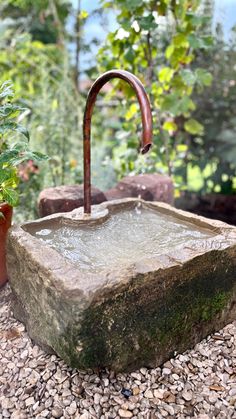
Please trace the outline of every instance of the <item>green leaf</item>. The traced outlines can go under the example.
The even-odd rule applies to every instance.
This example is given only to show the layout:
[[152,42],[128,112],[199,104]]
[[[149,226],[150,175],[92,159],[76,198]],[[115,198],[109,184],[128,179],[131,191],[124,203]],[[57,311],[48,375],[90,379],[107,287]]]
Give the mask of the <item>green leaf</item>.
[[3,189],[7,188],[14,189],[18,186],[19,182],[19,178],[17,172],[15,168],[11,168],[7,169],[8,174],[8,178],[1,184],[1,188]]
[[156,4],[157,11],[159,16],[165,16],[165,15],[167,11],[167,3],[169,2],[165,1],[163,2],[158,3],[160,4]]
[[213,40],[211,36],[205,36],[199,37],[199,35],[191,34],[188,37],[189,45],[194,49],[208,49],[212,46],[213,42]]
[[20,112],[26,109],[21,107],[20,106],[9,103],[8,103],[1,106],[0,107],[0,118],[12,117],[16,116]]
[[12,149],[14,150],[6,150],[0,154],[0,163],[1,165],[5,163],[10,163],[11,165],[12,160],[16,157],[17,157],[19,153],[17,152],[19,151]]
[[173,44],[170,45],[166,48],[165,55],[168,60],[172,55],[174,52],[175,48]]
[[130,0],[126,2],[126,7],[129,11],[133,12],[137,11],[136,10],[140,5],[140,0]]
[[189,46],[189,42],[187,36],[185,34],[179,33],[180,34],[176,34],[173,38],[173,42],[174,46],[179,47],[188,48]]
[[12,144],[10,150],[14,150],[19,152],[23,152],[28,150],[29,145],[27,144],[29,143],[24,140],[16,143],[14,143]]
[[87,11],[83,10],[81,10],[79,16],[77,17],[81,20],[85,20],[88,16],[89,15]]
[[20,133],[25,136],[25,139],[26,137],[29,142],[30,138],[28,130],[25,127],[20,124],[17,124],[16,129],[15,127],[15,131]]
[[186,152],[188,148],[189,147],[185,144],[178,144],[176,147],[179,153],[180,152]]
[[173,121],[166,121],[163,125],[163,129],[169,132],[170,133],[176,131],[178,128],[175,122]]
[[185,83],[186,84],[189,86],[193,86],[195,84],[196,78],[195,74],[190,70],[188,69],[182,69],[180,73],[182,79]]
[[184,124],[184,126],[185,130],[191,134],[196,135],[202,135],[204,131],[204,129],[203,125],[199,123],[199,122],[194,119],[188,119]]
[[0,135],[2,135],[10,131],[13,131],[18,132],[22,134],[29,140],[29,133],[27,129],[20,124],[15,123],[17,122],[10,121],[5,123],[0,124]]
[[201,40],[199,37],[193,34],[191,34],[188,36],[188,40],[191,48],[196,49],[201,48],[202,45]]
[[8,188],[4,188],[1,193],[4,201],[6,201],[9,205],[14,206],[16,206],[18,203],[19,198],[18,193],[16,190]]
[[187,12],[186,15],[186,20],[191,22],[191,24],[195,26],[206,25],[209,23],[210,23],[211,17],[212,16],[202,15],[197,15],[191,12]]
[[0,124],[0,135],[2,135],[9,131],[14,130],[14,129],[16,125],[16,123],[14,122],[8,122]]
[[192,99],[186,95],[182,97],[179,102],[179,106],[181,111],[181,113],[186,114],[190,111],[192,111],[196,109],[196,106]]
[[155,29],[158,25],[155,20],[154,16],[151,14],[148,15],[138,19],[137,20],[141,28],[141,29],[146,30],[150,30]]
[[136,55],[135,52],[132,47],[131,47],[127,49],[124,55],[124,57],[128,62],[133,63],[134,60]]
[[212,36],[204,36],[201,38],[203,46],[206,49],[210,49],[208,48],[212,47],[213,43],[213,39]]
[[211,73],[203,69],[199,68],[195,71],[196,77],[199,83],[206,86],[210,86],[212,82],[212,77]]
[[3,83],[0,88],[0,99],[11,98],[13,97],[12,83],[9,81],[7,81]]
[[178,68],[179,64],[181,64],[187,60],[191,59],[188,57],[190,56],[186,56],[186,48],[182,48],[183,47],[179,48],[175,48],[173,53],[170,58],[170,62],[172,66]]
[[10,177],[11,178],[14,174],[12,173],[16,170],[12,169],[14,170],[10,169],[6,169],[7,168],[3,169],[0,169],[0,185],[1,185],[8,181]]
[[176,93],[172,93],[165,96],[162,102],[162,110],[170,112],[171,114],[175,116],[179,114],[179,104],[178,102],[179,98],[177,94]]
[[138,108],[137,103],[136,105],[135,103],[131,105],[128,111],[127,111],[125,116],[126,120],[127,121],[131,120],[134,115],[137,114]]
[[165,82],[169,83],[172,78],[174,74],[174,70],[169,67],[166,67],[162,68],[159,72],[158,76],[161,83],[167,83]]
[[39,152],[34,152],[29,150],[19,151],[19,149],[15,148],[16,149],[7,150],[0,154],[0,165],[6,164],[15,167],[24,162],[31,160],[36,161],[38,162],[47,160],[48,158],[47,156]]
[[32,160],[37,162],[44,161],[48,160],[48,156],[40,152],[39,152],[28,151],[24,153],[25,160]]

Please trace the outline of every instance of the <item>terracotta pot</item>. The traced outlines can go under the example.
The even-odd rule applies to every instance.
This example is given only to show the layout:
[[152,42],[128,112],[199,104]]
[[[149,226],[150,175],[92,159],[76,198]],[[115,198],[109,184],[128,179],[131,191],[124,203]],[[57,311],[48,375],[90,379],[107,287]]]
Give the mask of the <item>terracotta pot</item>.
[[6,240],[7,232],[11,224],[13,208],[6,203],[0,203],[0,213],[2,213],[4,217],[0,217],[0,287],[2,287],[7,281],[6,260]]

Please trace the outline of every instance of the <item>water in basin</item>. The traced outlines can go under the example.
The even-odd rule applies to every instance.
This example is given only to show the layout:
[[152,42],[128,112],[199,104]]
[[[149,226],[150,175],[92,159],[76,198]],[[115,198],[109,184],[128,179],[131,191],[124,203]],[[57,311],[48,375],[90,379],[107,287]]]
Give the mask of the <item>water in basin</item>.
[[129,266],[138,261],[144,259],[156,257],[168,251],[177,245],[191,245],[191,243],[211,237],[215,234],[209,229],[201,229],[193,224],[178,219],[169,215],[149,209],[135,207],[137,208],[126,210],[113,214],[103,222],[94,225],[84,224],[75,229],[73,226],[54,226],[53,229],[45,228],[31,233],[74,263],[79,264],[80,268],[95,271]]

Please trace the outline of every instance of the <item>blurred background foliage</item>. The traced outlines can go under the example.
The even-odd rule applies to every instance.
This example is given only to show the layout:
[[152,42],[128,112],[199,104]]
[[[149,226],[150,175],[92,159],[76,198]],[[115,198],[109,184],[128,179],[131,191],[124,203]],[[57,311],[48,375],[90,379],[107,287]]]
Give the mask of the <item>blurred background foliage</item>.
[[[236,118],[235,111],[236,79],[236,28],[232,27],[230,36],[224,37],[222,26],[216,23],[214,17],[214,0],[115,0],[111,1],[101,0],[99,6],[90,13],[81,7],[81,1],[53,0],[0,0],[0,60],[1,82],[12,79],[16,95],[16,101],[28,109],[21,117],[29,131],[34,149],[50,155],[50,161],[37,166],[27,165],[21,168],[21,202],[17,212],[18,220],[37,216],[36,205],[38,194],[44,187],[82,182],[82,117],[88,88],[101,72],[114,68],[121,68],[132,72],[142,80],[148,92],[152,106],[154,122],[154,147],[147,156],[139,155],[138,150],[141,127],[140,111],[136,100],[128,85],[114,80],[99,97],[94,111],[92,135],[92,174],[93,184],[103,189],[113,186],[123,175],[150,172],[166,173],[173,177],[177,197],[183,191],[214,192],[228,194],[235,194],[236,142]],[[91,39],[88,35],[89,20],[96,16],[101,27],[107,34],[103,43],[99,33]],[[83,54],[90,56],[84,69]],[[113,17],[114,27],[109,26],[109,16]]]

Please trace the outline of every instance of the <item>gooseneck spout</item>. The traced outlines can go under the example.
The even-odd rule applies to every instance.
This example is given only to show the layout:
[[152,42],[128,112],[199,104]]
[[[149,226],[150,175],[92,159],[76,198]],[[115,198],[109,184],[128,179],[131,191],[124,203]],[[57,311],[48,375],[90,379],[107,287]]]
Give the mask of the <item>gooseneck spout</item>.
[[91,121],[93,109],[97,95],[102,87],[111,79],[118,78],[128,82],[134,89],[138,99],[141,111],[143,133],[142,131],[141,148],[141,153],[144,154],[149,151],[152,144],[152,117],[150,104],[147,95],[143,86],[139,79],[128,71],[120,70],[111,70],[98,77],[92,86],[88,94],[84,115],[83,126],[83,137],[84,159],[84,213],[91,214],[91,147],[90,143],[91,131]]

